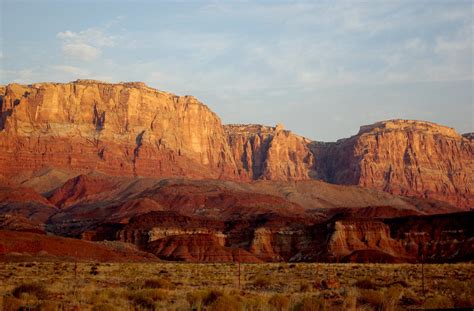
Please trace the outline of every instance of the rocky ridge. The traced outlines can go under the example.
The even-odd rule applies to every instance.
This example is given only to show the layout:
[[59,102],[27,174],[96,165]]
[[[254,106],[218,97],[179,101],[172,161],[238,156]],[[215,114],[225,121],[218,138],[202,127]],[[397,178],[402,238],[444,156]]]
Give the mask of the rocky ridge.
[[61,181],[66,176],[98,171],[108,175],[163,177],[179,176],[188,178],[250,181],[255,180],[292,181],[317,179],[338,184],[356,185],[381,190],[395,194],[439,200],[467,209],[474,206],[473,189],[474,143],[470,134],[460,135],[453,129],[425,121],[389,120],[362,127],[357,135],[331,143],[315,142],[284,129],[282,125],[271,127],[256,125],[222,125],[220,119],[202,103],[192,96],[178,96],[156,90],[138,82],[112,84],[90,80],[79,80],[69,83],[39,83],[28,85],[10,84],[1,88],[0,123],[0,164],[3,176],[15,182],[29,182],[33,185],[40,183],[30,179],[39,171],[49,167],[67,172],[56,177]]

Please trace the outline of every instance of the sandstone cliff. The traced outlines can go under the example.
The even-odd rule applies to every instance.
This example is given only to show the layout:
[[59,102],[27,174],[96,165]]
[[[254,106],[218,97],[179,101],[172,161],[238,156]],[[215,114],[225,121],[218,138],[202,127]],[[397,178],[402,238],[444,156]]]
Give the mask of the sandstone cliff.
[[458,134],[454,129],[428,122],[418,121],[392,120],[377,123],[367,126],[362,126],[358,134],[348,139],[343,139],[331,144],[319,144],[315,152],[318,156],[317,170],[320,178],[333,183],[342,184],[353,184],[378,189],[395,194],[436,199],[448,202],[460,207],[474,207],[474,142]]
[[130,223],[116,233],[120,241],[133,243],[163,259],[186,261],[264,261],[268,262],[289,261],[370,262],[416,262],[421,260],[421,255],[427,262],[443,262],[472,260],[474,249],[472,223],[474,212],[456,213],[441,215],[397,217],[389,219],[366,219],[337,217],[312,225],[300,220],[281,217],[272,220],[268,215],[251,222],[236,220],[221,222],[212,221],[165,212],[151,212],[133,218]]
[[25,86],[11,83],[4,90],[0,112],[0,163],[2,174],[8,177],[14,177],[21,172],[33,172],[45,166],[81,171],[98,170],[111,175],[173,176],[217,178],[231,178],[236,176],[235,165],[222,128],[219,118],[204,105],[192,96],[177,96],[150,88],[142,83],[131,83],[109,84],[96,81],[80,80],[70,83],[42,83]]
[[311,141],[303,137],[296,135],[286,129],[281,124],[272,127],[257,125],[225,125],[224,127],[227,138],[240,174],[247,176],[252,179],[283,180],[302,180],[314,177],[315,173],[313,169],[314,165],[314,157],[309,147]]
[[315,142],[284,129],[282,125],[271,127],[259,125],[222,125],[218,117],[205,106],[192,96],[178,96],[150,88],[141,82],[112,84],[88,80],[79,80],[71,83],[41,83],[29,85],[11,84],[0,88],[0,161],[1,175],[28,186],[43,185],[42,193],[53,190],[52,184],[44,185],[45,179],[61,181],[84,172],[96,171],[117,176],[183,177],[249,181],[254,180],[289,181],[316,179],[338,184],[350,184],[381,190],[394,194],[440,200],[459,207],[468,208],[474,206],[474,144],[471,134],[460,135],[450,128],[428,122],[397,120],[385,121],[362,127],[358,135],[332,143]]

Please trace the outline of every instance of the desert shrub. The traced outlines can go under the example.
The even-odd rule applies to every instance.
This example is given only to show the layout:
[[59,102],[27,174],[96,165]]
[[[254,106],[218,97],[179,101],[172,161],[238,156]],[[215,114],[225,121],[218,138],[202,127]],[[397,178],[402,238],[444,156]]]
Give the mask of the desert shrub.
[[131,300],[132,304],[136,307],[138,307],[147,310],[154,310],[155,306],[154,301],[148,297],[140,295],[135,295]]
[[44,311],[54,311],[61,310],[61,303],[53,301],[43,301],[38,307],[39,310]]
[[3,302],[1,306],[2,308],[1,309],[5,311],[17,311],[21,309],[24,305],[22,300],[14,297],[10,297],[6,296],[8,297],[3,297]]
[[90,270],[90,274],[93,275],[97,275],[99,274],[98,267],[96,266],[92,266]]
[[409,285],[406,281],[402,280],[398,280],[390,284],[391,286],[395,285],[399,285],[404,288],[408,288],[409,286]]
[[275,294],[270,298],[268,303],[278,311],[282,311],[287,310],[290,302],[290,300],[287,296],[280,294]]
[[324,289],[336,289],[340,288],[340,283],[338,279],[336,278],[324,278],[326,279],[322,279],[319,285],[316,285],[316,287]]
[[305,297],[300,301],[293,307],[293,311],[317,311],[324,310],[324,302],[321,298],[317,297]]
[[160,301],[167,300],[169,297],[168,293],[164,292],[163,290],[155,289],[143,289],[130,293],[128,297],[134,306],[139,307],[145,309],[154,309],[155,302]]
[[244,295],[244,297],[240,296],[238,293],[230,296],[239,297],[242,302],[244,306],[244,310],[249,311],[268,311],[269,307],[267,303],[267,299],[264,296],[256,294],[257,295]]
[[243,303],[241,302],[237,296],[223,295],[219,297],[209,306],[209,311],[242,311],[244,308]]
[[253,283],[253,286],[256,288],[261,289],[265,289],[270,287],[271,285],[270,279],[269,278],[262,275],[257,275]]
[[175,289],[175,285],[169,281],[165,279],[149,279],[144,281],[144,288],[163,289],[169,289],[171,290]]
[[94,306],[92,309],[92,311],[115,311],[117,310],[113,305],[109,304],[101,304]]
[[358,300],[359,302],[369,304],[373,306],[378,308],[382,306],[385,300],[385,298],[382,292],[380,291],[369,289],[363,289],[359,290],[359,296]]
[[355,284],[354,284],[357,288],[362,289],[376,289],[377,287],[375,283],[372,280],[368,279],[360,279],[362,280],[357,280]]
[[451,308],[455,306],[454,305],[453,301],[449,298],[444,296],[438,295],[434,295],[436,296],[428,298],[423,304],[422,307],[428,309]]
[[400,300],[403,295],[404,289],[401,285],[397,284],[397,285],[391,287],[387,289],[384,296],[383,309],[387,311],[390,310],[394,309],[398,304]]
[[300,285],[300,292],[307,292],[312,291],[313,287],[312,284],[311,284],[307,282],[302,282]]
[[215,302],[218,298],[224,295],[222,291],[214,289],[207,289],[205,290],[200,290],[187,293],[186,298],[187,302],[188,302],[192,309],[201,310],[203,306],[208,306]]
[[201,310],[203,305],[203,301],[206,296],[207,292],[207,291],[202,290],[200,291],[187,292],[186,299],[190,306],[192,310]]
[[414,292],[410,289],[405,289],[402,294],[399,302],[401,305],[408,306],[421,304],[421,300],[419,296]]
[[474,305],[474,296],[467,294],[469,293],[464,293],[459,296],[455,297],[453,297],[454,305],[457,308],[466,308],[473,307]]
[[48,294],[48,292],[44,286],[45,285],[33,283],[26,283],[16,287],[12,292],[13,296],[17,298],[21,298],[22,294],[28,294],[32,296],[34,296],[38,299],[43,300],[47,298]]
[[215,302],[218,298],[224,295],[222,291],[214,289],[212,289],[205,292],[203,297],[202,304],[206,306],[210,305]]

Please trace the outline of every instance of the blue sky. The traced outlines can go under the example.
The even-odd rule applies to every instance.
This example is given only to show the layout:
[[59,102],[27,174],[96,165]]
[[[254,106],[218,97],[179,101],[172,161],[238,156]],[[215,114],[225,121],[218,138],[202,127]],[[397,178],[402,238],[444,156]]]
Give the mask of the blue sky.
[[54,81],[66,82],[80,78],[98,79],[111,82],[128,81],[143,81],[152,87],[182,95],[188,94],[196,96],[220,116],[224,123],[258,123],[273,125],[280,122],[296,133],[318,140],[330,141],[356,134],[359,126],[386,119],[398,118],[427,120],[454,127],[461,133],[474,131],[473,82],[473,1],[381,1],[241,2],[219,1],[208,2],[110,1],[1,1],[0,83]]

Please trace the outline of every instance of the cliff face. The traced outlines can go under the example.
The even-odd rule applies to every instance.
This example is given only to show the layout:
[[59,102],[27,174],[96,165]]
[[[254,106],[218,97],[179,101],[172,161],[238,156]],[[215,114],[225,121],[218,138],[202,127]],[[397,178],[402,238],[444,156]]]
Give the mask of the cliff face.
[[5,176],[10,177],[23,172],[32,172],[44,166],[51,166],[79,171],[98,170],[111,175],[172,176],[219,178],[232,178],[236,176],[235,167],[219,118],[204,105],[190,95],[182,97],[152,89],[141,83],[107,84],[95,81],[79,80],[68,84],[49,83],[35,84],[28,86],[12,84],[5,87],[0,108],[0,165]]
[[275,127],[270,127],[258,125],[225,125],[224,127],[227,138],[240,174],[255,180],[256,179],[279,180],[285,181],[290,180],[302,180],[309,179],[315,175],[313,168],[314,166],[314,156],[310,149],[310,145],[311,141],[305,138],[294,134],[286,130],[280,124]]
[[111,84],[87,80],[79,80],[71,83],[46,83],[27,85],[11,84],[0,88],[0,161],[1,175],[19,181],[29,180],[35,186],[39,181],[30,180],[39,171],[50,168],[66,171],[65,176],[92,171],[118,176],[183,177],[250,181],[257,180],[288,181],[318,179],[338,184],[351,184],[381,190],[395,194],[440,200],[463,208],[474,207],[474,144],[471,134],[460,135],[450,128],[423,121],[390,120],[363,127],[356,136],[333,143],[315,142],[287,131],[280,125],[273,127],[258,125],[222,125],[218,117],[192,96],[178,96],[153,89],[142,83],[127,83]]
[[339,217],[313,225],[282,217],[270,221],[270,219],[247,222],[241,221],[228,221],[224,222],[208,221],[166,212],[153,212],[132,218],[129,224],[116,233],[117,240],[133,243],[163,259],[186,261],[263,261],[267,262],[290,261],[371,262],[416,262],[421,260],[422,255],[427,262],[443,262],[472,260],[474,245],[472,238],[473,234],[471,223],[474,216],[473,212],[456,213],[441,215],[398,217],[389,219],[348,219]]
[[342,184],[353,184],[381,190],[395,194],[436,199],[448,202],[461,207],[474,207],[474,143],[469,139],[458,134],[454,129],[427,122],[417,121],[392,120],[361,127],[358,134],[348,139],[344,139],[332,144],[319,144],[316,152],[318,159],[317,169],[320,178],[333,183]]

